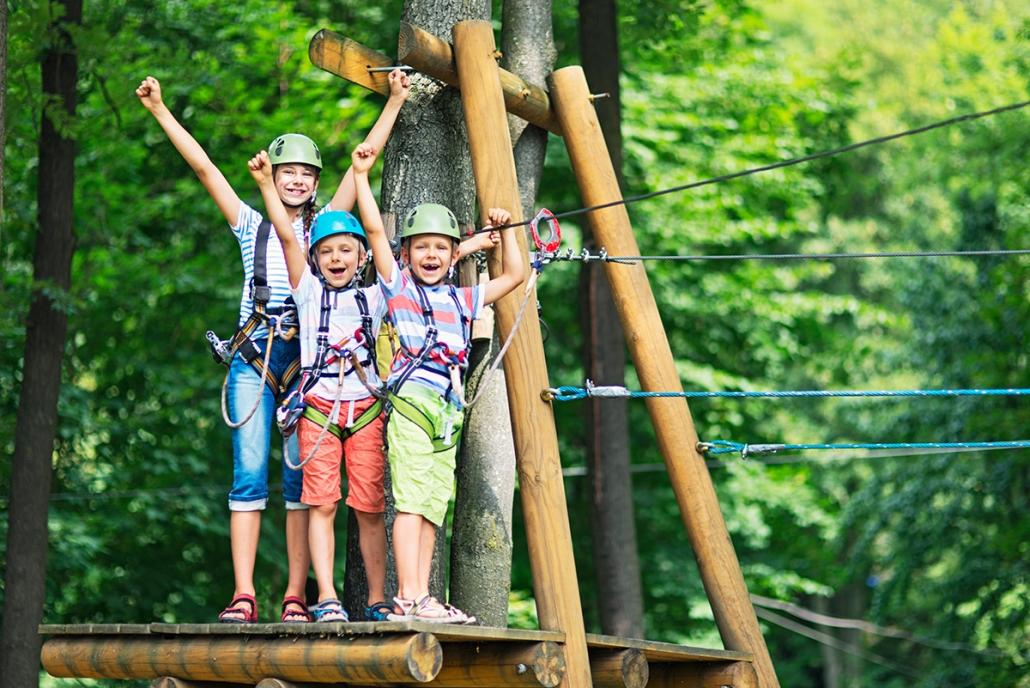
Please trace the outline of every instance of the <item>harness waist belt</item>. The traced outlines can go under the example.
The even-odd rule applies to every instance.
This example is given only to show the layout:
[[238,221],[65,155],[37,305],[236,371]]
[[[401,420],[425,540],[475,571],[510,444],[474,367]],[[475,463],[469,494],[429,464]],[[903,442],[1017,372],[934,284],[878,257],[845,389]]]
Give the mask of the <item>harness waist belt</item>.
[[383,403],[382,399],[377,399],[372,405],[355,418],[353,424],[345,428],[336,423],[329,423],[329,417],[311,404],[307,405],[304,410],[303,417],[316,423],[321,426],[327,426],[329,432],[342,441],[366,427],[379,416],[383,409]]

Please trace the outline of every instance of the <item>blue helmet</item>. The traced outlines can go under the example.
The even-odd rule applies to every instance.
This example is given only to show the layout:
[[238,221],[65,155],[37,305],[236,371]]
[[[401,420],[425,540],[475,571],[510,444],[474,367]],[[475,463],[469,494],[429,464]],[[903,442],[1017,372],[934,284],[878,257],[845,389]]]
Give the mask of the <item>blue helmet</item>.
[[311,230],[309,241],[309,253],[313,253],[316,246],[320,241],[330,236],[341,234],[346,234],[356,237],[364,248],[368,250],[368,243],[366,234],[360,223],[354,215],[346,211],[328,211],[317,216]]

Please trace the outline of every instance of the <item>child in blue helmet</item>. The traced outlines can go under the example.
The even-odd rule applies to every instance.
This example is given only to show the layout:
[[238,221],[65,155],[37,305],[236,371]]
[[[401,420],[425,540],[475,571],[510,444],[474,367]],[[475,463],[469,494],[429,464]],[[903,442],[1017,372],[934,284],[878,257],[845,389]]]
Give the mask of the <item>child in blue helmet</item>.
[[[233,419],[234,482],[229,494],[230,536],[235,585],[232,601],[219,616],[220,622],[253,623],[258,620],[254,573],[262,510],[266,508],[268,497],[269,446],[277,399],[289,390],[289,379],[299,365],[300,346],[296,338],[288,341],[277,336],[264,316],[277,317],[291,291],[279,241],[269,231],[262,215],[242,201],[193,136],[176,119],[163,102],[159,80],[149,76],[141,82],[135,93],[204,185],[240,243],[245,274],[238,331],[235,337],[226,388],[226,411]],[[303,241],[317,215],[315,199],[322,163],[318,147],[308,138],[296,133],[276,137],[270,146],[274,186],[296,238]],[[302,502],[301,474],[283,468],[283,494],[286,505],[286,538],[289,575],[280,618],[285,622],[309,621],[304,594],[309,565],[307,508]],[[379,147],[384,145],[408,93],[410,81],[397,69],[389,76],[390,96],[384,110],[366,139]],[[353,208],[355,193],[352,172],[348,172],[329,204],[321,210]],[[264,253],[267,285],[253,285],[255,257]],[[260,319],[254,317],[261,292],[265,298]],[[297,441],[288,442],[289,453],[297,460]],[[247,357],[235,353],[245,345],[250,353]],[[270,234],[263,242],[257,238]]]
[[312,229],[307,255],[291,229],[283,204],[275,188],[267,152],[261,151],[248,165],[262,192],[271,219],[282,244],[292,292],[300,314],[302,380],[296,394],[304,412],[297,424],[301,461],[291,468],[303,468],[302,502],[310,507],[309,545],[318,588],[318,604],[312,610],[317,622],[348,621],[335,589],[333,567],[335,548],[334,521],[340,497],[341,463],[345,463],[348,481],[347,505],[354,510],[359,530],[359,541],[368,581],[367,619],[380,621],[391,610],[384,600],[386,545],[384,479],[385,472],[383,403],[378,394],[381,383],[375,360],[375,339],[387,310],[385,298],[378,287],[355,287],[356,278],[366,258],[368,245],[365,233],[357,219],[347,211],[330,211],[318,216]]
[[[460,235],[456,218],[445,206],[424,203],[411,211],[400,226],[401,254],[409,269],[402,270],[393,256],[368,183],[368,172],[376,157],[375,149],[360,145],[352,157],[359,206],[381,288],[389,301],[389,311],[401,342],[387,383],[391,408],[387,432],[388,457],[396,515],[393,527],[393,543],[399,588],[389,620],[414,620],[444,623],[470,623],[476,619],[430,595],[429,578],[437,527],[442,526],[453,489],[456,449],[463,421],[462,380],[471,334],[471,325],[485,306],[503,297],[523,281],[523,259],[512,229],[499,231],[503,272],[482,285],[457,289],[445,280],[459,253]],[[506,209],[494,208],[487,213],[492,226],[506,225],[512,217]]]

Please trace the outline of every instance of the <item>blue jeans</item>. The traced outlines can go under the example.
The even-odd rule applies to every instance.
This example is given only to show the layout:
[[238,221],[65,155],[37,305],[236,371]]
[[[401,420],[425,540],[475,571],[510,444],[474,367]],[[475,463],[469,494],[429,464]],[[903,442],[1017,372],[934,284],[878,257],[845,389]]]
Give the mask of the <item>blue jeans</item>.
[[[253,511],[266,509],[269,494],[268,483],[270,445],[273,434],[276,404],[275,396],[256,370],[238,355],[233,358],[230,368],[227,395],[227,405],[231,419],[238,422],[258,403],[253,415],[242,427],[232,431],[234,461],[233,484],[228,496],[229,510],[234,511]],[[275,339],[269,369],[278,379],[299,355],[299,342],[297,337],[288,342]],[[281,466],[284,501],[287,509],[307,509],[301,502],[302,472],[288,468],[284,461]],[[295,433],[287,442],[286,448],[294,465],[300,462],[297,438]],[[264,357],[267,340],[260,340],[255,342]],[[300,380],[295,378],[293,386]]]

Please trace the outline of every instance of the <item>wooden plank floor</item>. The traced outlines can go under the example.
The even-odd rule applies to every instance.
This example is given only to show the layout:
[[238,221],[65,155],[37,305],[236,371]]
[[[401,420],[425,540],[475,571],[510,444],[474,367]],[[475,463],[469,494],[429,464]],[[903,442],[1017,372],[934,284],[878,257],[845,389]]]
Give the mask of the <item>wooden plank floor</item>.
[[649,662],[701,662],[752,661],[752,654],[743,652],[692,647],[662,642],[592,634],[587,633],[587,645],[592,649],[636,649],[642,651]]
[[401,622],[296,623],[242,624],[215,623],[209,624],[175,624],[161,623],[139,624],[99,624],[39,625],[39,634],[49,636],[130,636],[149,635],[172,636],[230,636],[234,635],[277,636],[352,636],[376,634],[407,634],[424,632],[429,633],[444,641],[472,642],[477,641],[503,641],[564,642],[565,633],[554,631],[531,630],[469,625],[457,625],[426,622],[405,621]]

